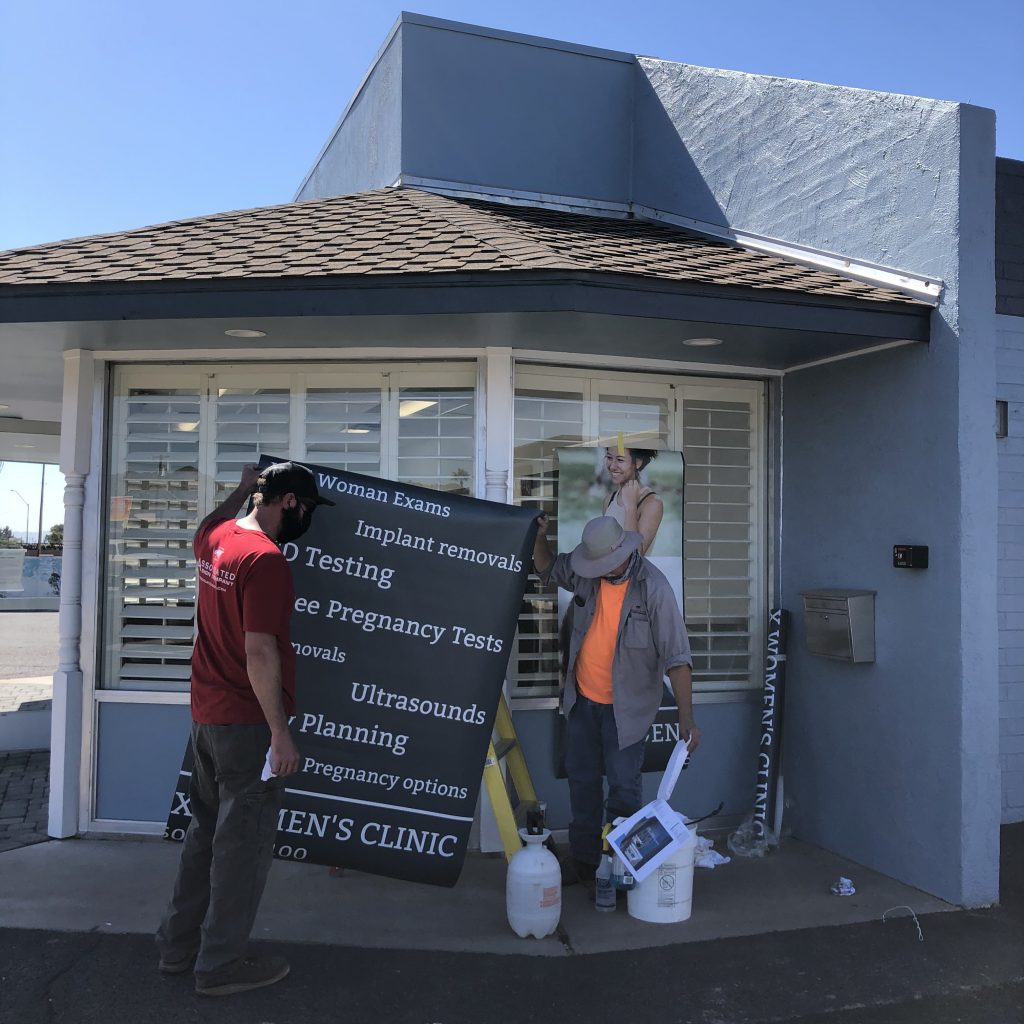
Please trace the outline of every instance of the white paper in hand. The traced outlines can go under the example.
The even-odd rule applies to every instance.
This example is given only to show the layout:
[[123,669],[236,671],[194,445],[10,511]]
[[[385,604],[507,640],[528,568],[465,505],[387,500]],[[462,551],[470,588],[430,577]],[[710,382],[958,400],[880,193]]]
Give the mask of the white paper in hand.
[[657,792],[657,799],[668,802],[680,775],[688,760],[689,754],[686,741],[680,739],[676,743],[668,762]]
[[263,769],[261,775],[261,781],[266,781],[277,776],[273,771],[271,765],[271,749],[268,748]]

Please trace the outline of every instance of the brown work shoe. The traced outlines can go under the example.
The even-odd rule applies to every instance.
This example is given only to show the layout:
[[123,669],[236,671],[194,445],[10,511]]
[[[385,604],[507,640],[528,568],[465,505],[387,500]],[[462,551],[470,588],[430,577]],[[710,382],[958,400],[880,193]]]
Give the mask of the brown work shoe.
[[170,974],[180,974],[191,970],[196,961],[198,953],[198,947],[180,957],[172,957],[161,954],[157,968],[161,973]]
[[248,956],[243,959],[215,971],[196,974],[195,986],[197,994],[205,996],[224,996],[272,985],[286,977],[290,969],[290,964],[284,958],[276,956]]
[[574,858],[571,854],[563,857],[560,863],[562,887],[580,883],[585,886],[593,887],[596,873],[596,866]]

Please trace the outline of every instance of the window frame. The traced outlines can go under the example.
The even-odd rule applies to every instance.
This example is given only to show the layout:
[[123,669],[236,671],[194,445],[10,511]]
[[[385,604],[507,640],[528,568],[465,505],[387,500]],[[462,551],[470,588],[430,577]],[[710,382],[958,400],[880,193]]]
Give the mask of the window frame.
[[[750,410],[750,542],[752,546],[750,590],[751,605],[749,650],[750,664],[748,681],[709,681],[695,686],[694,703],[715,703],[748,699],[761,688],[764,633],[770,577],[767,503],[768,485],[767,445],[768,438],[766,381],[754,379],[717,378],[656,371],[632,373],[520,361],[515,363],[511,391],[510,461],[511,503],[522,505],[516,472],[516,398],[520,391],[566,393],[579,392],[583,403],[583,436],[597,445],[601,395],[635,395],[640,398],[669,397],[669,450],[685,450],[683,417],[685,401],[729,401],[747,404]],[[542,709],[558,707],[557,685],[540,695],[535,687],[521,688],[517,685],[517,667],[519,632],[506,680],[509,702],[513,709]]]
[[[310,388],[381,389],[381,426],[380,477],[395,478],[399,464],[399,404],[402,390],[464,389],[473,395],[472,494],[483,495],[481,429],[483,411],[477,358],[472,355],[465,358],[430,361],[385,360],[375,363],[314,362],[286,363],[203,362],[167,364],[119,362],[108,363],[106,432],[102,442],[103,462],[103,501],[99,518],[99,549],[107,556],[112,542],[110,498],[126,461],[130,419],[120,412],[133,390],[151,388],[156,391],[183,389],[197,392],[199,408],[195,525],[214,507],[218,498],[217,405],[219,388],[284,390],[290,393],[287,452],[299,452],[306,459],[305,395]],[[117,601],[111,591],[115,577],[105,556],[97,580],[97,605],[94,692],[96,699],[121,702],[188,704],[188,684],[169,679],[164,685],[124,687],[112,682],[121,674],[118,650],[123,638],[124,599]],[[187,560],[192,561],[192,547],[186,544]],[[192,625],[194,642],[195,622],[193,610]]]

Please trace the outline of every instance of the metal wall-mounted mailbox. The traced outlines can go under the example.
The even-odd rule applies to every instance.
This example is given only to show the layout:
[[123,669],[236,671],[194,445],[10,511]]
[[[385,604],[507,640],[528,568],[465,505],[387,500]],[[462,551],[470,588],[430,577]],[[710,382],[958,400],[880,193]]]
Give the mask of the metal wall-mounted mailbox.
[[804,606],[807,650],[811,653],[831,659],[862,663],[875,661],[874,599],[876,591],[840,589],[822,589],[801,592]]

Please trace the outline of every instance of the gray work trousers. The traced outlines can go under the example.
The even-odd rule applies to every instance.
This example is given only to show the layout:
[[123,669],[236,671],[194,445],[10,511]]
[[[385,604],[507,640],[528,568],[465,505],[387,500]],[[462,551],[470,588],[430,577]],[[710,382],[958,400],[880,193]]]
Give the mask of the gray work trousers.
[[[579,693],[567,719],[565,765],[569,787],[571,819],[568,834],[571,855],[579,861],[596,865],[600,862],[602,850],[602,823],[611,822],[617,817],[628,817],[642,807],[642,769],[645,747],[645,738],[620,750],[613,705],[597,703]],[[608,796],[605,800],[604,779],[608,782]]]
[[190,789],[192,820],[184,840],[172,897],[155,939],[163,958],[180,959],[199,949],[195,972],[204,974],[243,959],[271,862],[284,783],[275,777],[263,783],[260,778],[271,739],[268,725],[206,725],[193,722],[191,738],[194,760]]

